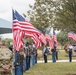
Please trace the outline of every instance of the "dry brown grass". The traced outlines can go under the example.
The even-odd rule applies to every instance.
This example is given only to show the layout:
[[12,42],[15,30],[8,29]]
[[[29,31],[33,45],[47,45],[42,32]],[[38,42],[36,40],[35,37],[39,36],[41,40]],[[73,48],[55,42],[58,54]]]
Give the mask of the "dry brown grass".
[[38,59],[42,58],[43,54],[42,55],[42,50],[37,50],[38,57],[37,55]]

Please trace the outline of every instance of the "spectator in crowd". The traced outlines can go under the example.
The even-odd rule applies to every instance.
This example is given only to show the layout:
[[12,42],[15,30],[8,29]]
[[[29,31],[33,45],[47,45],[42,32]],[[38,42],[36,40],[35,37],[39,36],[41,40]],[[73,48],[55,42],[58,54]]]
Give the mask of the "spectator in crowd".
[[59,51],[56,47],[56,60],[58,60],[58,55]]
[[44,58],[44,62],[47,63],[47,56],[49,51],[47,47],[48,46],[44,46],[43,53]]
[[23,67],[24,55],[24,51],[22,47],[18,53],[16,50],[15,55],[15,60],[14,64],[15,70],[15,75],[23,75]]
[[34,58],[33,60],[33,64],[34,66],[36,62],[37,64],[37,50],[35,44],[36,43],[32,43],[33,54]]
[[29,47],[30,43],[28,41],[24,47],[24,51],[26,56],[25,63],[25,70],[29,70],[30,66],[30,52]]
[[52,53],[52,61],[55,62],[56,62],[56,44],[55,46],[56,43],[54,41],[54,47],[55,48],[51,49]]
[[33,46],[33,47],[35,59],[35,63],[37,63],[37,57],[38,53],[37,55],[37,49],[34,43]]
[[69,60],[69,62],[72,62],[72,55],[73,47],[71,43],[69,43],[68,48]]
[[13,53],[13,43],[11,41],[10,44],[9,48]]
[[29,49],[30,59],[30,67],[32,67],[33,66],[35,62],[34,51],[32,44],[29,45]]

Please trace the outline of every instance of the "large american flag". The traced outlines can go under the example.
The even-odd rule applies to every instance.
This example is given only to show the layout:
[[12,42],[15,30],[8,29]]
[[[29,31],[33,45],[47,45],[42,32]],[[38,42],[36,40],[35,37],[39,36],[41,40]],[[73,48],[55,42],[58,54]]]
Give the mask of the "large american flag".
[[16,18],[17,16],[16,17],[14,10],[13,13],[13,23],[12,27],[13,37],[13,42],[14,50],[15,48],[18,52],[19,51],[21,47],[22,47],[24,43],[22,38],[24,37],[24,32],[20,29],[14,29],[15,27],[21,25],[18,23],[18,19]]
[[13,32],[13,36],[14,48],[18,51],[19,51],[21,47],[22,47],[24,43],[22,39],[25,37],[23,36],[30,37],[32,40],[33,38],[33,40],[35,43],[37,47],[41,46],[41,43],[39,39],[38,40],[38,35],[40,35],[40,32],[30,23],[26,20],[16,11],[13,13],[13,26],[12,30]]
[[25,36],[32,39],[34,41],[36,48],[41,47],[41,41],[39,40],[38,35],[37,35],[34,33],[29,32],[25,32]]

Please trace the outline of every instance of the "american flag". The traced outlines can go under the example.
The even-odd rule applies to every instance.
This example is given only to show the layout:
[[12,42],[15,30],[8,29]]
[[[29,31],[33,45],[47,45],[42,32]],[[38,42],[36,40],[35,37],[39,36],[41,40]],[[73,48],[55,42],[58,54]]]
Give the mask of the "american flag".
[[45,45],[47,44],[46,39],[46,38],[42,32],[38,29],[36,29],[40,32],[39,36],[39,40]]
[[73,40],[76,42],[76,34],[74,34]]
[[56,46],[58,46],[58,43],[55,31],[53,30],[52,40],[56,43]]
[[39,38],[44,45],[48,44],[47,43],[46,40],[46,38],[42,32],[39,36]]
[[38,47],[36,48],[41,47],[42,44],[39,38],[36,34],[32,34],[34,35],[36,39],[36,44],[37,42],[36,47]]
[[41,47],[41,42],[38,37],[39,36],[34,33],[26,32],[25,35],[26,37],[30,38],[34,41],[36,48]]
[[49,45],[51,48],[52,50],[54,48],[52,39],[51,38],[47,30],[46,31],[46,35],[45,33],[46,40],[49,44]]
[[76,34],[73,34],[75,33],[71,31],[68,33],[68,37],[74,39],[72,40],[76,41]]
[[39,34],[39,33],[35,27],[30,23],[26,20],[16,11],[15,12],[15,16],[17,20],[14,21],[18,24],[15,24],[13,29],[15,29],[13,30],[19,29],[23,31],[32,32],[38,34]]
[[68,34],[68,37],[73,39],[74,37],[74,32],[70,31]]
[[[29,37],[32,39],[34,40],[32,41],[34,41],[37,48],[42,45],[41,44],[41,43],[39,39],[38,40],[38,36],[40,33],[33,25],[26,20],[16,11],[15,12],[13,15],[15,17],[12,17],[16,19],[13,20],[13,29],[12,27],[13,31],[14,36],[13,34],[14,38],[14,45],[17,49],[19,52],[19,49],[22,47],[23,43],[22,39],[24,36]],[[20,32],[21,35],[19,35]],[[20,46],[20,48],[18,47]]]
[[13,42],[14,50],[15,48],[18,52],[19,51],[21,47],[22,47],[24,43],[22,39],[24,36],[24,34],[22,30],[18,29],[14,30],[13,27],[14,29],[14,25],[19,25],[19,23],[16,23],[17,19],[16,19],[14,11],[13,12],[13,24],[12,28],[13,36]]

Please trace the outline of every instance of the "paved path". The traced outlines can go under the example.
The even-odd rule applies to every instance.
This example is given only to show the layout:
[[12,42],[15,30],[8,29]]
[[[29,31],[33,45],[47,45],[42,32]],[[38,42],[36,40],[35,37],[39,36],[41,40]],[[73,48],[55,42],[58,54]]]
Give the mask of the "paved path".
[[[55,62],[69,62],[69,60],[58,60]],[[36,62],[40,63],[44,63],[44,60],[39,60]],[[48,62],[52,62],[52,60],[48,60]],[[76,62],[76,60],[72,60],[72,62]]]

